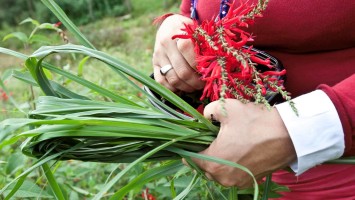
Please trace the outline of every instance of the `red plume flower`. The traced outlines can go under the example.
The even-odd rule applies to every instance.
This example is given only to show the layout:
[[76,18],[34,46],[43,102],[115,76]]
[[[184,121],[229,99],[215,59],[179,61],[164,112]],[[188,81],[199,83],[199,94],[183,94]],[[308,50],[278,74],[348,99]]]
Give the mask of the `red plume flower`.
[[[230,9],[225,17],[216,21],[203,21],[200,23],[196,20],[191,24],[185,24],[184,34],[173,36],[173,38],[190,39],[194,44],[197,64],[196,69],[200,73],[201,77],[206,83],[202,93],[201,100],[208,98],[211,101],[228,98],[234,98],[246,102],[252,101],[265,103],[267,106],[271,106],[265,98],[268,92],[281,93],[284,98],[289,100],[288,93],[283,90],[283,81],[274,77],[285,75],[286,70],[277,71],[275,66],[272,65],[269,59],[263,59],[258,57],[256,52],[251,46],[247,48],[246,44],[253,41],[254,39],[252,34],[243,29],[254,23],[255,17],[262,17],[261,13],[266,7],[266,2],[262,5],[250,5],[241,2],[241,5],[235,9]],[[265,66],[262,72],[257,66]],[[235,1],[230,4],[230,8],[234,7]]]

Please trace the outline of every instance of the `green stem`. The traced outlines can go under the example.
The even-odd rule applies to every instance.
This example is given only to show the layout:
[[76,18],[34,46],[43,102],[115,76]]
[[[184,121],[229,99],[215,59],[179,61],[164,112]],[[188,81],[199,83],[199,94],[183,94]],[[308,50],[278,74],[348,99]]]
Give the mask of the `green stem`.
[[43,163],[45,164],[42,164],[42,168],[48,181],[55,196],[57,200],[64,200],[66,199],[63,194],[63,193],[56,180],[50,168],[47,163]]
[[41,0],[44,5],[53,12],[53,13],[63,24],[78,40],[80,43],[89,48],[94,49],[95,49],[94,45],[87,39],[75,25],[68,17],[60,7],[52,0]]
[[270,189],[272,178],[272,174],[270,174],[266,176],[266,180],[264,186],[265,184],[264,188],[263,197],[262,195],[262,200],[267,200],[268,198],[268,196]]
[[229,199],[232,200],[238,200],[238,198],[237,187],[231,187],[229,190]]

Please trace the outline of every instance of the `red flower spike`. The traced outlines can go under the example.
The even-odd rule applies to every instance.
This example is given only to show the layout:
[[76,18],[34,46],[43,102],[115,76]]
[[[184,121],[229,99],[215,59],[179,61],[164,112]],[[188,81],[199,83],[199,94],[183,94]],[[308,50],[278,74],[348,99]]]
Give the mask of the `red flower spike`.
[[[254,23],[255,17],[262,17],[261,13],[267,4],[257,5],[248,5],[248,1],[244,3],[240,0],[240,6],[235,9],[230,9],[226,16],[216,22],[213,20],[203,21],[199,24],[197,20],[190,24],[186,24],[183,30],[186,34],[175,35],[171,38],[189,39],[193,42],[197,63],[196,70],[201,75],[201,79],[206,82],[200,99],[203,100],[207,98],[212,102],[221,98],[237,98],[246,101],[256,100],[259,102],[268,102],[259,100],[260,96],[265,97],[268,88],[272,91],[278,91],[283,88],[283,81],[275,77],[285,75],[286,71],[284,70],[277,72],[269,59],[263,59],[258,57],[258,53],[253,50],[252,46],[245,48],[246,43],[254,41],[254,37],[244,29]],[[265,66],[271,70],[262,71],[258,71],[258,65]],[[235,7],[235,0],[228,5]]]
[[261,74],[265,76],[268,75],[274,75],[278,76],[285,75],[286,74],[286,70],[284,68],[283,70],[278,72],[279,71],[266,71]]

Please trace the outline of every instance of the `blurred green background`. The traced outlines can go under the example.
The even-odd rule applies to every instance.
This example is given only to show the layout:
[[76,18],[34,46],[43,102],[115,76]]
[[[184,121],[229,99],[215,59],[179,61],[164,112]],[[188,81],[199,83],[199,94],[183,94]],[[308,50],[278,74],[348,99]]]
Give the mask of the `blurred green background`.
[[[75,3],[71,0],[62,0],[57,3],[68,15],[73,20],[75,24],[80,25],[86,24],[108,16],[118,16],[132,12],[132,5],[130,0],[103,0],[99,1],[89,0],[76,0]],[[44,7],[41,1],[35,0],[1,0],[0,15],[1,26],[11,26],[15,25],[21,21],[25,18],[30,17],[43,21],[50,22],[54,22],[57,20],[46,7]]]

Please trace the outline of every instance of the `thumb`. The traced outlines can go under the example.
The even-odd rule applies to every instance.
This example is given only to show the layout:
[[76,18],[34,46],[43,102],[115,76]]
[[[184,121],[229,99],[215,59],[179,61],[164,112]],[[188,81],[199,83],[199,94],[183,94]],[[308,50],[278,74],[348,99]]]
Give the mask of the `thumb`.
[[210,103],[205,107],[204,112],[204,117],[212,121],[212,122],[214,121],[223,123],[224,122],[227,115],[226,116],[225,104],[219,101],[215,101]]

